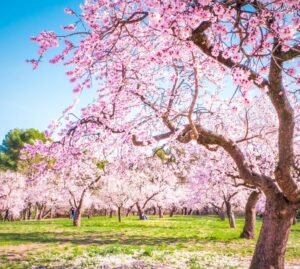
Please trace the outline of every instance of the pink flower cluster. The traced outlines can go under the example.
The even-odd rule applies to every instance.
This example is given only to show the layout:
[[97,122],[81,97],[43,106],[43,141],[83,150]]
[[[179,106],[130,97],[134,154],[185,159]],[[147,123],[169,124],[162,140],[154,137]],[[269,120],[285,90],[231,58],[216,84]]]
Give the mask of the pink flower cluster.
[[43,31],[36,37],[32,37],[31,40],[35,42],[39,43],[40,47],[38,52],[39,56],[42,56],[49,48],[58,47],[58,39],[55,33],[51,31]]

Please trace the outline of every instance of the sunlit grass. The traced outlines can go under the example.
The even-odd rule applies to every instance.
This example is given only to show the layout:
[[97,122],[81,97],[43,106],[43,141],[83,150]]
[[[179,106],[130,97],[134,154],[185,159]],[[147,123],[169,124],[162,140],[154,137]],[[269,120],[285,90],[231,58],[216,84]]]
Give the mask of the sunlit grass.
[[[89,219],[83,218],[81,228],[73,227],[70,219],[57,219],[53,220],[0,223],[0,268],[26,268],[35,265],[46,266],[62,259],[67,263],[81,256],[89,257],[115,255],[121,254],[132,255],[137,252],[146,257],[152,257],[163,260],[163,256],[158,253],[171,253],[181,251],[197,252],[202,251],[214,253],[247,257],[251,256],[255,245],[255,240],[247,240],[239,238],[243,225],[243,219],[237,219],[237,229],[230,229],[227,221],[222,221],[215,217],[176,216],[172,218],[167,217],[160,219],[153,217],[148,221],[140,221],[135,217],[124,217],[122,223],[118,223],[116,218],[98,217]],[[287,254],[287,260],[300,259],[300,223],[292,227]],[[258,220],[257,235],[262,222]]]

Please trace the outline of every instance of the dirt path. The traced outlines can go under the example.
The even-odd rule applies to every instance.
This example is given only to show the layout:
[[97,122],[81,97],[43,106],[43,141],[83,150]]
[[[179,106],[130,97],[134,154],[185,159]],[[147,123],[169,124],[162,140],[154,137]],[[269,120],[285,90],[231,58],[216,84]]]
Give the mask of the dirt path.
[[5,257],[9,260],[12,261],[18,261],[23,260],[25,259],[27,254],[32,251],[35,250],[42,248],[43,248],[48,245],[47,244],[35,243],[30,243],[32,244],[27,244],[12,246],[0,246],[0,256],[4,256]]

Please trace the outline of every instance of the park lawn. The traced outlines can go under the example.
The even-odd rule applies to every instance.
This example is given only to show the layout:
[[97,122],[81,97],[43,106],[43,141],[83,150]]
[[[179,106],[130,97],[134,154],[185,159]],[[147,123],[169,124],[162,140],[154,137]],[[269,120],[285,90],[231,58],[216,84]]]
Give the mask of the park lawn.
[[[159,261],[163,264],[170,263],[170,255],[178,256],[178,253],[205,253],[204,258],[208,255],[212,256],[217,255],[216,260],[221,255],[228,257],[239,257],[249,260],[252,254],[255,244],[255,240],[247,240],[239,238],[243,225],[243,219],[237,219],[237,229],[229,229],[227,221],[222,221],[215,217],[177,216],[172,218],[166,217],[162,219],[151,217],[149,221],[140,221],[135,216],[123,217],[122,223],[118,223],[116,217],[111,218],[105,217],[83,218],[81,227],[73,227],[70,219],[57,219],[38,221],[5,222],[0,223],[0,268],[46,268],[65,268],[77,264],[74,268],[93,268],[100,258],[115,256],[133,257],[144,260],[151,259]],[[300,223],[292,227],[289,239],[288,248],[286,257],[288,261],[300,263]],[[189,265],[185,268],[202,268],[198,261],[194,261],[195,257],[189,258]],[[262,222],[258,219],[257,235]],[[232,266],[227,268],[241,268]]]

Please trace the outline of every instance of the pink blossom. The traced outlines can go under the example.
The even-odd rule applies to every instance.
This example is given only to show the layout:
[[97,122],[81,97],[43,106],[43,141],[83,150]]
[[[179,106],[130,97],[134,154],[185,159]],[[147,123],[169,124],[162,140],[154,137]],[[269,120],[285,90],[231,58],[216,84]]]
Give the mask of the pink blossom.
[[74,31],[76,28],[77,27],[73,24],[69,24],[71,25],[65,26],[63,28],[64,30],[69,31]]
[[72,9],[68,8],[65,8],[64,10],[65,14],[72,15],[76,14],[75,13]]

